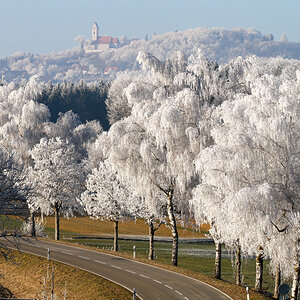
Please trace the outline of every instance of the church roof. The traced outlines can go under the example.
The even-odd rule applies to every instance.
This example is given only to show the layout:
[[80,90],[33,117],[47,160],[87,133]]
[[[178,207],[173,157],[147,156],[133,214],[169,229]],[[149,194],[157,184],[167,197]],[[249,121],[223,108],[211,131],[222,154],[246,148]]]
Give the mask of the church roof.
[[98,44],[108,44],[112,43],[112,37],[110,36],[102,36],[98,38]]
[[94,21],[93,26],[96,25],[96,26],[99,30],[99,27],[96,21],[95,23]]
[[110,36],[100,36],[97,41],[94,41],[93,44],[108,44],[115,43],[113,44],[119,43],[119,39],[117,38],[113,38]]

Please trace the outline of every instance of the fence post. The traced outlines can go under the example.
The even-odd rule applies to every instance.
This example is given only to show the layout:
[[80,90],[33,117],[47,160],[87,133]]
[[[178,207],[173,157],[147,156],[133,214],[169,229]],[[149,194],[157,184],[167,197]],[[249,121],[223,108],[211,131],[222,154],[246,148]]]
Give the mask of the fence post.
[[247,299],[248,300],[250,300],[249,288],[247,287],[246,286]]
[[54,269],[52,266],[52,273],[51,288],[51,300],[54,300]]

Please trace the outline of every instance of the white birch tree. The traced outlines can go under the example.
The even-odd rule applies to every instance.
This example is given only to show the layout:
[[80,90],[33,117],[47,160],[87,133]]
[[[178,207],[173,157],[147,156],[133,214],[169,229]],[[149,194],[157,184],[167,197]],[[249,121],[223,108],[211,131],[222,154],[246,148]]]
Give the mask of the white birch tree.
[[31,169],[29,175],[34,187],[34,194],[29,200],[31,206],[36,210],[40,209],[41,213],[48,215],[54,213],[55,215],[55,239],[60,240],[59,225],[59,219],[60,215],[68,216],[72,216],[78,205],[75,198],[79,196],[83,189],[85,174],[84,166],[78,158],[78,154],[72,144],[59,138],[48,140],[44,137],[30,152],[34,165]]
[[[264,256],[270,257],[275,268],[279,263],[285,275],[292,273],[287,260],[285,243],[279,242],[283,239],[291,246],[287,247],[297,252],[297,234],[293,238],[289,233],[288,228],[293,227],[289,216],[299,211],[299,188],[298,184],[299,170],[299,96],[299,71],[291,64],[282,69],[277,75],[266,75],[249,78],[251,90],[251,95],[238,95],[234,101],[226,101],[218,110],[216,115],[220,123],[211,133],[216,145],[202,151],[197,163],[199,172],[201,176],[201,183],[195,191],[193,205],[198,221],[204,216],[216,226],[218,234],[226,244],[230,244],[234,239],[238,240],[243,251],[249,255],[256,254],[260,255],[261,247],[264,251]],[[257,288],[261,290],[261,268],[257,267]],[[298,287],[294,279],[294,291]],[[295,266],[299,259],[295,255]],[[294,278],[298,276],[295,270]],[[275,249],[280,246],[280,250]]]
[[120,180],[116,171],[114,170],[109,162],[106,160],[99,163],[98,168],[94,168],[91,174],[88,175],[86,182],[86,190],[81,195],[80,202],[89,216],[103,220],[107,220],[113,222],[114,230],[114,251],[118,252],[118,230],[119,222],[126,220],[129,218],[135,218],[139,210],[139,199],[133,197],[128,189]]

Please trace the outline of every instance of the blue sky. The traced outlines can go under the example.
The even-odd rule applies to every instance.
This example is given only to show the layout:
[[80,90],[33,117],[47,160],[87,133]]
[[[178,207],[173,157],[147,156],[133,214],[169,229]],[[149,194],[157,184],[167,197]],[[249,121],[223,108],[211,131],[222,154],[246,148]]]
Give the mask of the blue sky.
[[147,32],[150,37],[154,32],[158,34],[172,31],[200,27],[221,27],[229,29],[239,27],[246,28],[253,27],[265,34],[273,33],[275,39],[279,41],[281,34],[286,33],[289,41],[300,42],[300,0],[253,0],[249,1],[239,0],[111,0],[0,0],[0,27],[1,31],[0,48],[0,57],[4,57],[19,51],[35,53],[47,53],[66,50],[76,46],[75,37],[80,34],[90,39],[91,25],[96,20],[100,28],[100,34],[111,35],[116,37],[123,36],[144,38]]

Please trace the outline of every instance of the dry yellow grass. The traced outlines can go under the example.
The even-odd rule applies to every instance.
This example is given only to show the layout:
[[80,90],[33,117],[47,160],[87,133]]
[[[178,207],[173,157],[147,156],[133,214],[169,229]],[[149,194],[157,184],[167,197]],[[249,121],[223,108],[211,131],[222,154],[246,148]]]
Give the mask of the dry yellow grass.
[[[67,295],[66,299],[78,300],[87,299],[91,300],[98,299],[108,300],[115,299],[121,300],[126,299],[132,299],[132,293],[115,284],[98,276],[89,273],[66,265],[50,261],[49,266],[49,276],[54,266],[54,276],[55,288],[54,292],[59,299],[64,299],[65,282],[67,285]],[[47,275],[48,263],[46,259],[15,251],[13,252],[15,263],[0,258],[0,264],[1,272],[5,276],[1,278],[0,283],[11,291],[16,298],[29,298],[42,299],[42,294],[44,283],[43,277]],[[48,293],[51,286],[49,277],[46,287]]]
[[[92,219],[88,217],[78,217],[74,218],[68,218],[70,219],[62,218],[60,220],[60,230],[85,235],[99,236],[113,233],[113,226],[112,222]],[[120,222],[119,227],[119,234],[130,235],[139,235],[143,236],[148,235],[148,227],[143,220]],[[207,232],[209,227],[205,225],[201,227],[201,233],[195,227],[189,226],[186,228],[182,228],[179,224],[178,228],[179,238],[203,238]],[[171,237],[171,230],[163,224],[155,233],[156,236],[162,236]],[[45,218],[47,222],[46,225],[47,227],[54,228],[54,217],[50,216]]]

